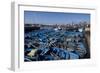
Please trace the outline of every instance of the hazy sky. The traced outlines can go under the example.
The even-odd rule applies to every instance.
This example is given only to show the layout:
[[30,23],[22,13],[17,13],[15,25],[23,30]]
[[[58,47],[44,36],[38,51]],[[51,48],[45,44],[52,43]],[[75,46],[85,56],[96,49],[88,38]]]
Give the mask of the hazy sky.
[[32,11],[24,11],[24,23],[27,24],[32,24],[36,23],[39,24],[65,24],[75,22],[73,23],[78,23],[82,21],[85,21],[89,23],[90,21],[90,14],[76,13],[65,13],[61,12],[63,13],[59,12],[46,12]]

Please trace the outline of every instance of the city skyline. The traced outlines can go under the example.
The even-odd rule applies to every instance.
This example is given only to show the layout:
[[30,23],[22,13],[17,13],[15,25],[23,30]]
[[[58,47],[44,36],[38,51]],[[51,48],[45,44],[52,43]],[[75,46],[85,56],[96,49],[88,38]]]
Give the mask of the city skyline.
[[78,24],[76,23],[85,22],[90,23],[90,14],[80,13],[71,13],[57,12],[47,12],[33,11],[24,11],[24,24],[71,24],[72,22]]

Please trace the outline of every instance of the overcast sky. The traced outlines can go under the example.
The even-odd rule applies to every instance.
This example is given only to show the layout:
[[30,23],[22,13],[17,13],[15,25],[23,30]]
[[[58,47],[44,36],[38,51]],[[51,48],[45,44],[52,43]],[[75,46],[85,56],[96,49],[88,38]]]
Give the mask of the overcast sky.
[[41,24],[62,24],[73,23],[71,22],[77,23],[85,21],[89,23],[90,23],[90,14],[76,13],[68,13],[54,12],[46,12],[32,11],[24,11],[24,23],[27,24],[36,24],[34,23]]

